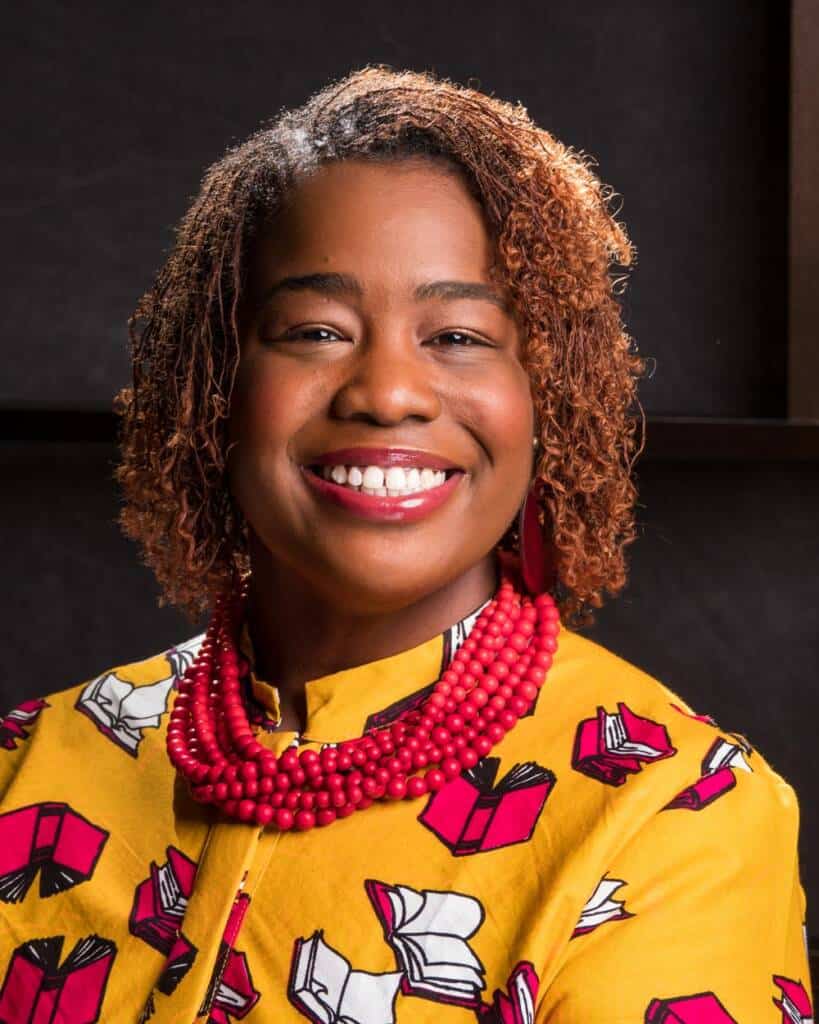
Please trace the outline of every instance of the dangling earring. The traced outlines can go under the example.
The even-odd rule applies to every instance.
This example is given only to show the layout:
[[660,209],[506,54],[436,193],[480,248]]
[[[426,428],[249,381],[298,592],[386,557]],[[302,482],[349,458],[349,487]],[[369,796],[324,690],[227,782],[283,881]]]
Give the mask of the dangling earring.
[[[553,590],[557,581],[554,547],[545,543],[538,515],[539,499],[544,489],[544,481],[536,474],[519,513],[518,526],[520,569],[522,580],[530,594],[534,595]],[[533,448],[537,449],[539,443],[538,438],[533,437]]]

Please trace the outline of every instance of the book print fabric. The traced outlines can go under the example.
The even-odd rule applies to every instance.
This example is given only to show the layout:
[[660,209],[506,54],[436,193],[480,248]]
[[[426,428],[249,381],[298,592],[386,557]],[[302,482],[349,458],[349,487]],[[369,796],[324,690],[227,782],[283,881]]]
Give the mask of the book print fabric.
[[[178,785],[163,746],[177,678],[196,654],[201,635],[142,662],[112,667],[68,690],[23,702],[0,718],[0,1024],[92,1024],[96,1021],[231,1024],[238,1021],[331,1024],[646,1024],[806,1023],[814,1019],[805,940],[806,908],[796,855],[798,810],[794,792],[743,736],[722,730],[658,681],[567,629],[536,707],[485,759],[424,799],[375,806],[324,829],[284,834],[221,820]],[[276,688],[254,678],[246,693],[259,741],[278,754],[289,745],[318,750],[418,705],[474,625],[481,608],[442,634],[405,652],[307,683],[307,722],[303,736],[278,729]]]

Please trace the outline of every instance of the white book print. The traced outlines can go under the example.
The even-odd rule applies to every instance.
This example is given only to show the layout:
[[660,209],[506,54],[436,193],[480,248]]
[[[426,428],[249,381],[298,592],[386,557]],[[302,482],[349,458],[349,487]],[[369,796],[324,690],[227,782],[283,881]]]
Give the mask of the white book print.
[[289,988],[290,999],[304,1015],[318,1024],[394,1024],[394,1003],[401,977],[401,971],[378,974],[354,970],[345,958],[325,942],[322,930],[317,930],[310,938],[297,940]]

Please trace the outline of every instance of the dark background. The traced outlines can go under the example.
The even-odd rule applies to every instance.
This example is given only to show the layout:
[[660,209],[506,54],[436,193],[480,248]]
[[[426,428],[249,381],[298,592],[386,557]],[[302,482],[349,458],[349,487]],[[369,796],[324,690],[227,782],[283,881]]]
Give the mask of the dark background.
[[368,61],[432,71],[525,105],[537,123],[598,160],[598,174],[623,197],[620,215],[639,251],[624,301],[624,318],[652,368],[641,395],[650,418],[647,454],[637,465],[640,528],[628,587],[586,634],[661,679],[727,730],[742,731],[798,792],[802,810],[801,856],[811,935],[819,935],[819,788],[813,764],[819,660],[817,608],[819,445],[811,428],[796,434],[788,422],[788,134],[790,11],[787,3],[760,0],[508,3],[502,9],[457,1],[445,7],[313,4],[285,10],[263,2],[184,5],[29,4],[7,27],[2,60],[7,72],[2,201],[5,240],[0,436],[4,496],[0,521],[5,573],[0,626],[0,706],[82,682],[109,667],[148,655],[199,630],[171,609],[156,607],[158,588],[114,523],[119,500],[111,479],[114,458],[111,395],[129,379],[125,321],[171,244],[173,227],[195,194],[205,167],[284,106],[300,103],[314,90]]

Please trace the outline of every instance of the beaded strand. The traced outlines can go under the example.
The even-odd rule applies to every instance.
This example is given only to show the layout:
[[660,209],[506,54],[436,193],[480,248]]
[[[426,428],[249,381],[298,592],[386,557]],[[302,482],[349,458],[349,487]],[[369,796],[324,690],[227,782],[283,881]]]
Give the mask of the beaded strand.
[[247,596],[246,586],[218,598],[197,657],[180,679],[167,731],[167,753],[199,802],[214,804],[228,817],[286,831],[326,826],[380,801],[416,798],[434,792],[487,755],[531,708],[551,666],[560,628],[559,611],[548,592],[531,597],[518,593],[505,571],[498,591],[479,616],[470,633],[420,707],[406,712],[391,724],[318,751],[287,748],[278,757],[255,739],[242,697],[241,683],[250,666],[238,650],[237,638]]

